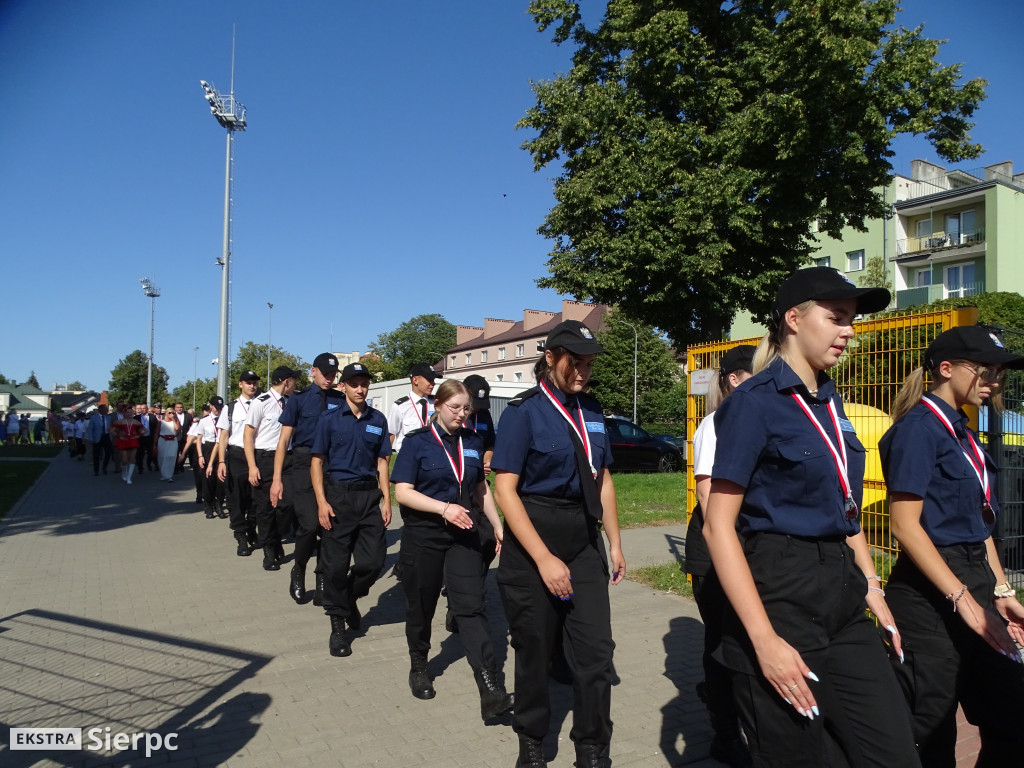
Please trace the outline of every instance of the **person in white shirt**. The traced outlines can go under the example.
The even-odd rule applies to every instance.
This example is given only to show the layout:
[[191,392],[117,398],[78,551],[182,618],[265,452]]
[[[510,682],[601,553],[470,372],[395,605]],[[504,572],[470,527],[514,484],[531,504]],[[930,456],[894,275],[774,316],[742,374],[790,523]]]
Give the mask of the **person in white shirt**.
[[245,426],[249,411],[260,390],[260,376],[252,370],[245,370],[239,378],[240,396],[220,412],[217,425],[219,430],[218,442],[219,464],[217,471],[219,478],[226,483],[230,528],[237,545],[236,555],[241,556],[250,556],[257,540],[255,510],[252,499],[252,487],[248,481],[248,465],[244,448]]
[[187,432],[186,439],[181,448],[179,455],[179,462],[183,461],[185,457],[189,457],[195,483],[196,493],[196,504],[203,504],[203,488],[205,484],[205,472],[199,465],[199,459],[201,455],[201,441],[202,437],[201,426],[202,419],[208,415],[211,409],[209,404],[203,404],[201,410],[202,416],[193,420]]
[[423,362],[412,366],[409,372],[411,380],[411,393],[395,401],[388,413],[388,427],[393,450],[397,453],[400,449],[406,433],[426,427],[434,410],[434,401],[432,393],[436,379],[441,377],[432,367]]
[[200,435],[198,460],[205,477],[203,485],[203,500],[206,518],[211,519],[219,514],[226,517],[222,509],[224,502],[224,485],[220,480],[216,471],[218,462],[217,445],[217,419],[225,403],[220,396],[215,395],[209,399],[210,413],[198,421]]

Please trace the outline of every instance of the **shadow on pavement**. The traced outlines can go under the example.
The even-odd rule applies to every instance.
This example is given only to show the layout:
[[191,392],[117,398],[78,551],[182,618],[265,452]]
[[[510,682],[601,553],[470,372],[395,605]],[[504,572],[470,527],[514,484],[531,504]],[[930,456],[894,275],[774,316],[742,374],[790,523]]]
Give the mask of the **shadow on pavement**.
[[[79,766],[117,765],[123,767],[191,759],[202,765],[219,765],[243,749],[260,728],[259,718],[271,704],[271,697],[263,693],[242,692],[231,696],[233,689],[259,672],[273,657],[43,610],[29,610],[0,619],[0,763],[8,767],[23,768],[45,759],[54,765]],[[83,751],[12,751],[8,742],[10,728],[82,728]],[[105,750],[107,728],[112,733],[178,734],[175,751],[163,750],[146,758],[144,740],[136,750]],[[103,744],[97,745],[88,732],[92,729]]]
[[[668,765],[677,766],[698,762],[707,758],[712,733],[707,720],[703,719],[698,726],[694,727],[692,713],[695,702],[701,706],[694,687],[703,677],[702,657],[704,634],[704,625],[696,619],[687,616],[670,619],[669,629],[663,638],[665,654],[665,675],[677,688],[676,696],[661,708],[662,720],[660,747]],[[686,744],[680,751],[680,743]]]

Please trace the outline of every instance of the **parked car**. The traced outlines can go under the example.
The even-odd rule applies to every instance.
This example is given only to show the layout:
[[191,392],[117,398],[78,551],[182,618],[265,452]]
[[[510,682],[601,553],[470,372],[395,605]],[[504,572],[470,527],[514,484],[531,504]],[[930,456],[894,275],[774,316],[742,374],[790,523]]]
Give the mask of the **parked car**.
[[684,465],[683,457],[679,448],[663,438],[652,435],[626,418],[617,416],[606,416],[605,421],[606,429],[611,446],[614,461],[610,468],[614,471],[659,472],[678,472]]

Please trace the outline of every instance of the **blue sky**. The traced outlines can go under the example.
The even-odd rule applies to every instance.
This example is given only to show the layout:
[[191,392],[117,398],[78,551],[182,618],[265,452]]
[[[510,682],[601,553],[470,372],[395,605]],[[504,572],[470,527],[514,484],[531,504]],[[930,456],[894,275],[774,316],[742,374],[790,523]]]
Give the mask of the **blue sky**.
[[[478,325],[485,316],[519,319],[524,308],[558,310],[561,297],[537,288],[550,244],[535,233],[552,201],[550,171],[535,173],[514,124],[533,102],[528,83],[566,70],[571,52],[535,31],[524,0],[426,2],[403,0],[273,3],[110,0],[1,0],[0,9],[0,262],[4,266],[0,372],[22,382],[33,369],[44,387],[78,378],[93,389],[105,389],[111,368],[132,349],[148,349],[149,305],[138,280],[147,276],[163,291],[156,303],[155,362],[168,369],[172,388],[192,379],[195,346],[199,376],[214,376],[218,336],[225,135],[206,107],[199,79],[230,90],[232,23],[238,28],[234,91],[248,109],[249,129],[235,141],[232,350],[247,339],[266,343],[271,301],[273,342],[309,361],[321,350],[364,351],[377,335],[420,313],[439,312],[455,324]],[[904,0],[903,25],[924,23],[927,36],[951,40],[939,53],[942,62],[963,61],[965,75],[991,81],[973,134],[989,151],[966,169],[1009,159],[1024,170],[1015,128],[1024,120],[1011,37],[1024,21],[1017,1]],[[907,172],[913,157],[935,158],[925,142],[905,139],[896,145],[895,170]],[[587,22],[597,23],[605,3],[583,2]]]

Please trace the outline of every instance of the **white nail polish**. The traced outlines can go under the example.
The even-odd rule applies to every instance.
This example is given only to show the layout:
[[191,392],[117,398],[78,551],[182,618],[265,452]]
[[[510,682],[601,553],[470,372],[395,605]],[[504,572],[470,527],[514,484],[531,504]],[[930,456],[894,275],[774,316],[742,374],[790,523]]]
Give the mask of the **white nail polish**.
[[784,697],[784,701],[788,704],[786,705],[792,705],[792,703],[789,699]]
[[813,705],[811,709],[816,716],[820,716],[820,713],[818,708],[817,705]]
[[807,676],[807,677],[815,682],[820,682],[820,681],[816,674],[812,672],[809,672]]

